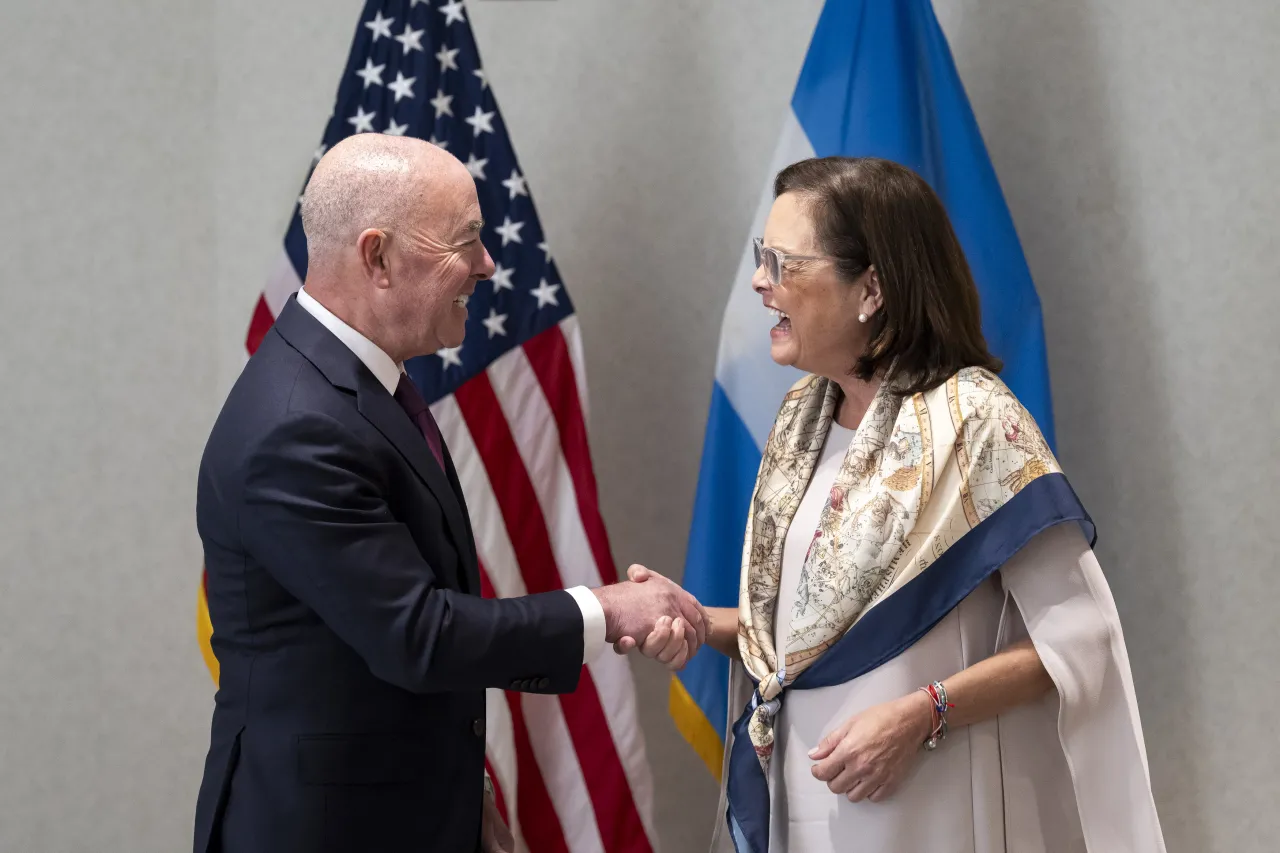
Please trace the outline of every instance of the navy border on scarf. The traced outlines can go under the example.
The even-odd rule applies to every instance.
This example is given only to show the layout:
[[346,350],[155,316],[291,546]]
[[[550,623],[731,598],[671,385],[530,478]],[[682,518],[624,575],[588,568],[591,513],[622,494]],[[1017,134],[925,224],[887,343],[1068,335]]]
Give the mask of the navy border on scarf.
[[[955,543],[930,566],[881,603],[875,606],[786,690],[810,689],[846,683],[884,664],[918,641],[958,604],[1038,534],[1055,525],[1073,521],[1079,523],[1091,546],[1096,542],[1096,527],[1064,475],[1058,472],[1037,478]],[[733,728],[734,738],[728,774],[728,806],[726,817],[737,853],[767,853],[769,834],[769,795],[767,783],[746,729],[759,697],[757,693]]]

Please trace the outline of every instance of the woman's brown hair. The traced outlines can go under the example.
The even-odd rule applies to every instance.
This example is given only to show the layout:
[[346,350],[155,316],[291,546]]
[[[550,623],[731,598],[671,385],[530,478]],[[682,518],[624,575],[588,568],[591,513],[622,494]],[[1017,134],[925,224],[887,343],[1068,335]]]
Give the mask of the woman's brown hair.
[[981,330],[979,295],[966,259],[942,203],[927,182],[905,166],[878,158],[825,157],[800,161],[782,170],[775,179],[774,196],[795,192],[805,200],[814,223],[822,252],[832,258],[841,277],[852,283],[873,264],[880,280],[884,306],[872,317],[869,344],[850,372],[865,380],[894,364],[894,381],[904,393],[917,393],[936,387],[963,367],[978,366],[998,373],[1003,364],[990,353]]

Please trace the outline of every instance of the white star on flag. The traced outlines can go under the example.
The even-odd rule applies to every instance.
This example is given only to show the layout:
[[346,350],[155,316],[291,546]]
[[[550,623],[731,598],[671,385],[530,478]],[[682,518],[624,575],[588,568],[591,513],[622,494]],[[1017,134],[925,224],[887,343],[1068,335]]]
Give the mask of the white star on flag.
[[419,30],[413,30],[410,25],[406,23],[404,31],[400,36],[396,36],[395,40],[401,43],[405,56],[414,50],[423,51],[421,40],[425,33],[425,29]]
[[512,169],[511,177],[506,180],[502,181],[502,185],[508,189],[510,193],[510,199],[513,200],[519,195],[528,196],[528,192],[525,178],[519,174],[518,170]]
[[416,7],[419,3],[427,3],[429,6],[430,0],[411,0],[411,9]]
[[391,39],[392,35],[390,28],[395,19],[394,17],[388,18],[383,17],[381,10],[375,14],[375,19],[364,24],[368,28],[373,32],[373,40],[375,44],[381,36],[385,36]]
[[455,21],[460,22],[466,21],[463,14],[463,4],[462,0],[452,0],[442,6],[439,11],[446,16],[445,26]]
[[324,155],[327,150],[328,146],[322,143],[316,150],[313,155],[313,163],[318,163],[319,161]]
[[487,74],[482,68],[481,69],[477,69],[472,72],[475,76],[479,78],[481,82],[482,91],[486,90],[488,86]]
[[444,370],[452,366],[462,367],[462,363],[459,354],[462,346],[451,348],[443,348],[437,351],[436,355],[442,359]]
[[369,132],[373,132],[373,120],[377,114],[376,111],[365,113],[363,106],[358,106],[356,115],[346,119],[354,128],[353,133]]
[[493,284],[495,294],[503,289],[514,290],[513,284],[511,278],[515,271],[514,268],[505,268],[500,264],[496,264],[494,273],[490,279]]
[[494,129],[492,125],[492,121],[495,114],[494,112],[484,112],[480,106],[477,106],[475,112],[472,117],[466,118],[465,122],[472,126],[474,135],[478,137],[482,133],[486,132],[493,133]]
[[437,119],[444,115],[454,116],[451,105],[454,96],[450,95],[446,95],[443,91],[438,89],[436,97],[428,101],[435,109],[435,116]]
[[505,246],[510,242],[522,243],[523,242],[519,234],[520,229],[524,226],[524,221],[516,222],[512,222],[508,216],[504,216],[504,221],[502,226],[495,228],[495,232],[502,237],[502,245]]
[[391,119],[387,128],[383,133],[387,135],[398,136],[404,136],[407,132],[409,127],[407,122],[403,124],[399,124],[393,119]]
[[458,66],[456,61],[456,57],[460,50],[456,48],[450,49],[442,45],[441,50],[434,56],[440,64],[441,74],[450,69],[458,70]]
[[411,99],[414,97],[413,85],[416,80],[416,77],[405,78],[401,71],[397,71],[397,77],[395,81],[388,86],[389,90],[395,93],[395,102],[398,103],[403,97],[407,97]]
[[541,279],[539,287],[529,292],[538,299],[538,309],[549,305],[558,306],[558,302],[555,294],[560,289],[560,285],[551,285],[544,279]]
[[431,137],[428,140],[429,143],[443,149],[447,150],[448,146],[448,140],[438,140],[433,133]]
[[478,180],[486,180],[484,169],[488,162],[488,158],[482,159],[477,159],[473,153],[471,153],[465,166],[473,177]]
[[498,315],[495,308],[491,308],[489,317],[481,321],[489,333],[490,340],[496,335],[506,336],[505,325],[508,315],[504,314]]
[[377,66],[373,64],[372,59],[366,59],[366,63],[364,69],[355,72],[357,76],[361,77],[364,82],[364,88],[366,89],[371,85],[383,85],[382,73],[386,66],[385,63]]
[[551,258],[549,248],[549,244],[545,241],[538,243],[536,247],[544,252],[544,262],[550,262]]

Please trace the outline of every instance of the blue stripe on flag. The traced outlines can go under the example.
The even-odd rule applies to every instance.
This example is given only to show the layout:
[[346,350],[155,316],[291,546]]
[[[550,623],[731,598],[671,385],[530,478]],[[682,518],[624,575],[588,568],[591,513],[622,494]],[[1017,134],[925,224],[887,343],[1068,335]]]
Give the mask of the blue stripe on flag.
[[[683,585],[705,606],[736,607],[745,521],[761,455],[744,423],[733,408],[720,383],[715,382],[713,389],[687,553]],[[728,662],[726,657],[705,646],[678,676],[723,741],[727,712]]]
[[902,163],[922,175],[941,197],[965,252],[981,296],[983,330],[992,351],[1006,363],[1001,376],[1032,415],[1052,448],[1055,444],[1048,369],[1039,300],[1008,209],[944,35],[928,0],[828,0],[818,23],[792,101],[793,110],[818,156],[876,156]]

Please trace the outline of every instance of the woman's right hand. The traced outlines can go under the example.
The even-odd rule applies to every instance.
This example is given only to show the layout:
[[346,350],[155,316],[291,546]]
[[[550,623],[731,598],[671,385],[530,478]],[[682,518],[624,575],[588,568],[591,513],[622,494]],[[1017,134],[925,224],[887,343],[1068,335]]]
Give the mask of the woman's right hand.
[[[681,671],[691,656],[689,643],[684,620],[678,616],[673,621],[670,617],[664,616],[658,620],[653,629],[638,648],[642,655],[656,660],[673,671]],[[624,654],[636,645],[631,637],[624,637],[615,646],[615,651],[620,654]]]

